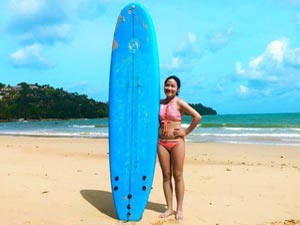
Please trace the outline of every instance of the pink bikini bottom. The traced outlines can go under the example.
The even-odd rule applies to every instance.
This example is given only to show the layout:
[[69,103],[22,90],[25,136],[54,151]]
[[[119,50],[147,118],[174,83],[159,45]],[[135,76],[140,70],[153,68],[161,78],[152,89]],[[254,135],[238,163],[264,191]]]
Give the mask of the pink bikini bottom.
[[160,139],[159,137],[158,144],[160,145],[167,149],[169,152],[178,144],[183,140],[181,139],[170,139],[172,140]]

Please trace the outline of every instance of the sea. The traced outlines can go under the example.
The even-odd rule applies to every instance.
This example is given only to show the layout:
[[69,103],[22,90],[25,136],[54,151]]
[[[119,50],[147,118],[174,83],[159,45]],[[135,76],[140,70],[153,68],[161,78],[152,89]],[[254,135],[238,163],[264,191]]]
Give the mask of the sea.
[[[204,143],[208,142],[219,143],[246,144],[262,144],[269,145],[300,146],[300,113],[284,113],[280,114],[245,114],[223,115],[211,115],[203,116],[202,120],[194,131],[186,137],[186,142],[197,142]],[[103,119],[82,119],[29,121],[21,119],[14,122],[0,122],[0,135],[26,136],[49,137],[103,138],[108,138],[109,134],[109,122],[107,117]],[[190,117],[184,115],[183,120],[182,127],[186,128],[190,121]]]

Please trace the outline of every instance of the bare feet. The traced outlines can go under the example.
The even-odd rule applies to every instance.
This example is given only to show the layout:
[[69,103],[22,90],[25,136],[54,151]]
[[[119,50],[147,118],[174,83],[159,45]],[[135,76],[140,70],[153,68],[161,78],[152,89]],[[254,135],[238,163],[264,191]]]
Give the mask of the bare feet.
[[183,212],[181,211],[177,211],[175,217],[176,220],[181,220],[185,217],[183,217]]
[[159,218],[165,218],[170,216],[176,213],[174,212],[176,211],[169,209],[166,210],[166,211],[159,216]]

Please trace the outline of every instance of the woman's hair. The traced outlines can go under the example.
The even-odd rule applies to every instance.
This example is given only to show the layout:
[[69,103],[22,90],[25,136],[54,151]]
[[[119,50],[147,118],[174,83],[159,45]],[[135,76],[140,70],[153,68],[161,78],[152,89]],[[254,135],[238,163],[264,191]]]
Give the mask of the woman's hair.
[[181,87],[181,83],[180,79],[176,76],[174,75],[170,75],[172,76],[167,77],[164,83],[165,86],[167,82],[167,81],[171,79],[174,79],[177,84],[178,90],[176,94],[176,96],[178,96],[180,87]]

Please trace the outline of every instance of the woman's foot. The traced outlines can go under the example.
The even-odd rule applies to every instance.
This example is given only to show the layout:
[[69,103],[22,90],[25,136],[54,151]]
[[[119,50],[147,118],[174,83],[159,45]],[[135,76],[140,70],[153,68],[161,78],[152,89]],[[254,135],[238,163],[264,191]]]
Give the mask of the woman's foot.
[[175,219],[177,220],[181,220],[185,217],[183,217],[183,212],[181,211],[177,211],[175,215]]
[[174,212],[176,211],[169,209],[166,210],[166,211],[159,216],[159,218],[165,218],[170,216],[176,213]]

